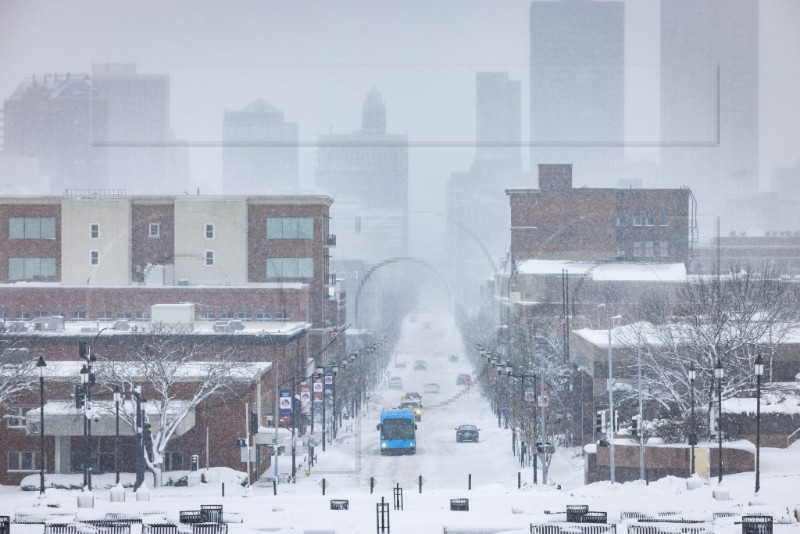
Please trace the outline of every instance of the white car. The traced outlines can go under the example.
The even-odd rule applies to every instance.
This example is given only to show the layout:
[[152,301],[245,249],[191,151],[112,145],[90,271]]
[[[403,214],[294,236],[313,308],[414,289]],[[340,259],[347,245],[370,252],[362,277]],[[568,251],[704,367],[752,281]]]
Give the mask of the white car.
[[403,389],[403,386],[401,378],[396,376],[394,376],[389,379],[388,383],[388,387],[391,389]]

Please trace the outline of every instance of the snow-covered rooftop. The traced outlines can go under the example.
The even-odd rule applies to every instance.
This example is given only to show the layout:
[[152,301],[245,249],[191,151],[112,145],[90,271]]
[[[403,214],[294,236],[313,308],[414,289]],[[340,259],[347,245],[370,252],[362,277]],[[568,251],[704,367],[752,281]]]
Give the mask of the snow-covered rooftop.
[[542,275],[560,275],[564,269],[572,275],[586,276],[597,281],[661,281],[670,282],[687,280],[686,269],[684,263],[650,263],[638,262],[628,263],[616,262],[608,263],[555,260],[527,260],[517,263],[517,272],[521,274]]

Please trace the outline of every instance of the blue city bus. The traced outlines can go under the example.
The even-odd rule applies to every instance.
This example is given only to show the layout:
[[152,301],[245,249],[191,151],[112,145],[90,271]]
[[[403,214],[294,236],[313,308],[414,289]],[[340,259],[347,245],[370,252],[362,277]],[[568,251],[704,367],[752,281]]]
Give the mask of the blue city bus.
[[404,409],[384,409],[381,414],[380,423],[376,426],[380,433],[380,441],[381,455],[396,454],[415,454],[416,450],[416,440],[415,431],[417,427],[413,411]]

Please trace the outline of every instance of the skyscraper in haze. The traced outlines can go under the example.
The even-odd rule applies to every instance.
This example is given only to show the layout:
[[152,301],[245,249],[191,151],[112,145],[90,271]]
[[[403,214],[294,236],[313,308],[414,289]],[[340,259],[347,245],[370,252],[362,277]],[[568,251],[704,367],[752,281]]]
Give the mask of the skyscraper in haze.
[[[661,139],[664,146],[661,151],[661,185],[665,187],[689,186],[706,211],[722,211],[722,201],[754,194],[758,188],[758,69],[759,13],[757,0],[661,0]],[[717,91],[717,72],[719,68],[719,95]]]
[[296,123],[287,123],[282,112],[262,99],[258,99],[239,111],[225,111],[223,127],[223,189],[226,194],[257,194],[264,195],[294,192],[298,187],[298,127]]
[[175,145],[170,119],[170,80],[168,75],[145,75],[137,73],[136,63],[101,63],[92,65],[92,80],[97,93],[97,97],[105,101],[108,107],[108,128],[104,135],[94,135],[95,142],[108,147],[108,187],[124,189],[131,193],[183,193],[187,185],[184,180],[188,174],[181,171],[168,175],[167,169],[174,166],[175,161],[184,161],[186,146],[180,146],[172,154],[168,145]]
[[521,98],[520,81],[510,80],[508,74],[503,72],[482,72],[476,74],[476,135],[477,141],[476,160],[494,167],[517,173],[521,171],[521,152],[520,148],[521,134]]
[[530,108],[531,169],[539,164],[572,163],[577,185],[616,185],[623,157],[624,127],[624,3],[616,1],[571,0],[547,1],[533,1],[530,13]]
[[343,259],[365,259],[374,261],[408,254],[408,141],[406,135],[387,133],[386,109],[379,91],[374,87],[365,98],[362,108],[362,128],[349,134],[329,134],[320,136],[315,180],[317,188],[337,199],[331,209],[331,232],[340,236],[336,256]]
[[[14,158],[29,158],[38,161],[39,171],[49,183],[47,187],[51,193],[60,194],[66,188],[75,188],[105,187],[106,173],[106,153],[104,149],[92,146],[96,135],[105,132],[108,122],[108,111],[104,100],[96,99],[96,92],[88,75],[48,74],[25,79],[4,103],[5,122],[4,127],[4,156]],[[15,176],[9,176],[8,180],[14,180]]]
[[476,74],[476,97],[475,106],[476,128],[476,149],[475,158],[468,172],[453,172],[447,185],[447,258],[455,270],[452,277],[455,291],[473,291],[476,280],[484,280],[492,273],[492,264],[508,251],[508,233],[509,207],[505,192],[506,188],[525,186],[521,170],[521,93],[519,81],[510,79],[506,72],[481,72]]

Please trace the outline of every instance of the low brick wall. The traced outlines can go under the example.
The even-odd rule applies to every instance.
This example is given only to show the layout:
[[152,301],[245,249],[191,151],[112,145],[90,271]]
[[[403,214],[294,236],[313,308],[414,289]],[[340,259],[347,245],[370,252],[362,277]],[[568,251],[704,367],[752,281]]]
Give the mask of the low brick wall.
[[[646,480],[655,480],[667,476],[690,477],[690,454],[691,448],[687,445],[645,445],[644,463]],[[639,445],[625,445],[615,444],[615,481],[620,482],[638,480],[640,475],[639,464]],[[610,447],[596,446],[596,453],[585,453],[586,461],[585,480],[587,484],[610,479]],[[728,447],[723,443],[722,455],[723,463],[723,474],[728,474],[755,470],[754,452],[738,448]],[[715,447],[708,447],[709,455],[710,474],[712,478],[718,476],[718,460],[719,449]]]

